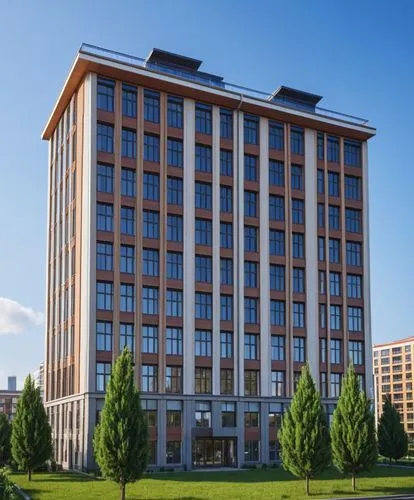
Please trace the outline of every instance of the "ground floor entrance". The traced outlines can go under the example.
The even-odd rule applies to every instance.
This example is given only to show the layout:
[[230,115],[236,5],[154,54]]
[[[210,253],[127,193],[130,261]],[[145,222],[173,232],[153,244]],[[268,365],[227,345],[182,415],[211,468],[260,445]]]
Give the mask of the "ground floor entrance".
[[198,438],[193,441],[193,468],[210,466],[219,467],[237,467],[237,439],[233,438]]

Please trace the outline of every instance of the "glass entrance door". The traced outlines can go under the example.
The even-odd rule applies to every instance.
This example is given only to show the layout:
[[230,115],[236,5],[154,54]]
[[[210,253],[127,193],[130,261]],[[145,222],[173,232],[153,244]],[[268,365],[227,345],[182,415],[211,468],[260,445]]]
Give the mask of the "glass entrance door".
[[237,467],[237,458],[236,439],[232,438],[202,438],[193,440],[193,467]]

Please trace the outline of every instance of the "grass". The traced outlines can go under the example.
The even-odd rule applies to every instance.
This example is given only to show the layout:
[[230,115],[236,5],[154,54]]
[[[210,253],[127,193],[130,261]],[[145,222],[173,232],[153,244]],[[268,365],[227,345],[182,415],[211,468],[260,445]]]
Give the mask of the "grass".
[[[154,500],[198,500],[239,499],[243,500],[276,499],[290,500],[306,498],[304,494],[304,481],[298,480],[281,469],[270,469],[268,470],[248,470],[229,472],[208,472],[160,473],[146,476],[137,483],[127,485],[127,500],[149,499]],[[30,495],[33,500],[54,500],[69,499],[90,500],[102,497],[106,500],[119,499],[119,490],[116,484],[108,481],[93,479],[87,476],[68,472],[61,473],[34,474],[30,483],[23,474],[13,474],[12,479]],[[414,477],[413,470],[393,467],[377,467],[370,472],[363,474],[357,479],[357,496],[375,496],[410,493],[414,494]],[[311,481],[311,495],[315,498],[328,498],[354,496],[351,487],[351,479],[340,475],[334,470],[329,470],[317,480]]]

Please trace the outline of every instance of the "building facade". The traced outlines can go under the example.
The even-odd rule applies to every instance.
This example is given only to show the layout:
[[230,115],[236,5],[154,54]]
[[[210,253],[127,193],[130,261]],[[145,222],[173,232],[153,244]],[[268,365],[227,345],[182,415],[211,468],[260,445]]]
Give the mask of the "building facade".
[[410,448],[414,448],[414,409],[413,386],[413,370],[412,365],[414,358],[414,337],[410,337],[404,339],[384,344],[373,345],[375,396],[375,414],[377,424],[381,415],[384,397],[388,394],[391,398],[393,404],[400,413],[401,419],[409,438]]
[[17,402],[22,392],[17,390],[15,382],[16,377],[8,377],[8,390],[0,390],[0,413],[5,413],[9,421],[12,421],[15,416],[17,407]]
[[44,401],[44,362],[42,361],[39,365],[39,366],[32,374],[33,379],[35,384],[36,385],[34,386],[39,388],[42,401]]
[[45,357],[45,402],[53,431],[56,460],[68,468],[93,469],[92,435],[103,406],[105,390],[114,360],[126,344],[134,351],[136,380],[150,427],[150,464],[155,467],[241,466],[250,463],[268,463],[278,458],[276,431],[306,359],[331,416],[338,395],[342,376],[351,358],[365,388],[372,397],[368,211],[368,167],[367,142],[376,132],[363,120],[316,107],[322,97],[281,86],[272,95],[226,84],[221,77],[200,71],[201,61],[154,49],[146,60],[87,45],[82,45],[42,135],[49,143],[49,177],[46,352]]

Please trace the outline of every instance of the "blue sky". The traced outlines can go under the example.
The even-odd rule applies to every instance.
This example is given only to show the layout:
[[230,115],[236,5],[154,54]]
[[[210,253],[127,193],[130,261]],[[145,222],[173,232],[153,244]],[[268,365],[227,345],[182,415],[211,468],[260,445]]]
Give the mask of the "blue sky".
[[0,387],[6,386],[6,375],[17,375],[20,383],[28,372],[35,369],[44,356],[44,328],[46,225],[47,175],[47,144],[40,141],[40,133],[82,41],[145,57],[153,46],[203,59],[205,71],[223,75],[227,81],[269,91],[283,84],[322,95],[324,107],[368,118],[379,131],[369,148],[370,162],[372,309],[374,343],[414,335],[409,313],[414,306],[412,249],[414,245],[413,212],[414,171],[411,148],[414,141],[414,72],[412,64],[414,3],[400,0],[392,5],[384,1],[261,1],[138,1],[6,2],[0,0],[0,44],[2,48],[0,88],[0,235]]

